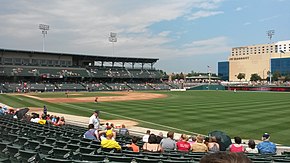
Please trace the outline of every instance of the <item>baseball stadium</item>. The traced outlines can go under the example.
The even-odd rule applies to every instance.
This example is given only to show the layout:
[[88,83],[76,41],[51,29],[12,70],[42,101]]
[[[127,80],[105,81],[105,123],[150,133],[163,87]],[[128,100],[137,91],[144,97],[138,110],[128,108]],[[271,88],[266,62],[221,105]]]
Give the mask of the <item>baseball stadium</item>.
[[[154,64],[159,60],[155,58],[138,58],[101,56],[82,54],[55,53],[47,52],[0,49],[0,75],[1,79],[0,92],[0,101],[3,113],[0,118],[1,126],[1,162],[8,162],[199,162],[208,152],[187,152],[176,150],[154,152],[145,150],[142,138],[148,129],[155,134],[161,133],[165,135],[170,131],[175,133],[174,139],[178,140],[183,135],[189,135],[191,140],[198,135],[208,137],[217,132],[229,138],[239,137],[243,138],[242,145],[247,146],[247,140],[252,139],[259,143],[263,133],[271,133],[271,140],[277,144],[277,152],[270,154],[246,154],[254,162],[285,162],[289,161],[287,153],[290,140],[289,136],[290,132],[288,125],[290,121],[289,116],[290,94],[286,92],[234,91],[229,87],[222,86],[218,83],[209,83],[189,86],[184,83],[174,83],[168,81],[168,76],[161,70],[155,69]],[[97,110],[103,126],[112,125],[116,134],[115,140],[123,147],[121,151],[102,147],[100,139],[93,140],[83,137],[89,123],[89,117]],[[36,123],[27,121],[27,115],[31,114],[41,116],[45,109],[45,114],[56,115],[65,118],[65,124],[55,125],[47,119],[40,120]],[[137,143],[141,150],[135,154],[125,145],[131,143],[132,136],[140,138]],[[124,124],[128,130],[130,135],[121,135],[117,133]],[[21,111],[25,111],[25,115],[20,116]]]

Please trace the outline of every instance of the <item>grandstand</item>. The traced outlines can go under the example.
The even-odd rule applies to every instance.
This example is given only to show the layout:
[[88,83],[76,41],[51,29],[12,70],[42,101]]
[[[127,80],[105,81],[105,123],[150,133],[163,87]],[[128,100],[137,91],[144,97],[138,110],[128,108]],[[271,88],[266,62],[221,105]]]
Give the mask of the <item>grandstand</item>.
[[[155,163],[153,162],[166,163],[186,162],[195,163],[199,162],[202,157],[208,154],[203,152],[191,152],[169,151],[165,151],[161,153],[157,153],[145,151],[135,152],[131,151],[125,144],[131,144],[132,135],[124,136],[117,134],[116,141],[121,145],[122,149],[120,152],[113,149],[105,148],[101,147],[100,141],[82,138],[86,130],[85,128],[72,125],[65,125],[60,127],[47,124],[43,125],[36,123],[15,119],[8,115],[4,116],[0,116],[0,132],[2,137],[0,144],[0,162],[71,162],[69,163],[78,162],[128,162],[141,163],[146,162]],[[280,155],[245,154],[254,162],[272,163],[289,162],[289,152],[285,152]],[[143,143],[139,136],[138,146],[142,149]]]
[[[19,91],[23,92],[36,91],[89,91],[112,90],[122,90],[135,89],[139,90],[164,89],[171,89],[170,85],[160,82],[169,79],[161,70],[155,70],[154,65],[159,59],[151,58],[116,57],[101,56],[78,54],[44,52],[4,49],[0,49],[0,83],[1,85],[0,90],[3,92],[15,92]],[[154,86],[146,84],[141,89],[138,85],[145,83],[159,84],[160,86],[154,88]],[[127,83],[135,83],[131,86]]]

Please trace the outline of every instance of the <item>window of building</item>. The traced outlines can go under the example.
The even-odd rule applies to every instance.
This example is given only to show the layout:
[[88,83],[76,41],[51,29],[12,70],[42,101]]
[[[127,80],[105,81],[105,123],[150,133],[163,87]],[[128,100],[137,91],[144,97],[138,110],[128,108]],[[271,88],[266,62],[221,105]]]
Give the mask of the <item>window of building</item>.
[[29,65],[29,59],[25,58],[22,59],[22,64],[25,65]]
[[4,64],[12,64],[13,63],[13,59],[11,58],[4,58]]
[[67,61],[67,66],[72,66],[72,62],[71,61]]
[[60,62],[61,67],[62,66],[66,66],[66,61],[62,60]]
[[45,59],[41,59],[40,61],[41,65],[46,65],[46,61],[47,62]]
[[38,65],[39,64],[39,60],[37,59],[32,59],[32,65]]
[[55,65],[59,65],[59,60],[54,60],[53,63]]
[[14,64],[20,65],[21,63],[21,58],[14,58]]
[[53,61],[52,60],[48,60],[47,63],[47,64],[51,66],[52,64],[53,66]]

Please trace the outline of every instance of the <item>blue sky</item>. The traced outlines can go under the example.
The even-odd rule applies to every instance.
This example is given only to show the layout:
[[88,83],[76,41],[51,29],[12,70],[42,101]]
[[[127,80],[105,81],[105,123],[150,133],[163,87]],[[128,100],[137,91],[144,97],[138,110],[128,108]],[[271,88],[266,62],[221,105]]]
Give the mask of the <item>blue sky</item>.
[[174,72],[182,72],[186,73],[191,71],[202,72],[207,72],[207,66],[212,67],[212,72],[217,72],[217,62],[227,60],[232,47],[270,42],[265,32],[274,28],[275,32],[272,41],[290,40],[290,14],[289,10],[290,0],[141,0],[85,0],[41,0],[0,0],[0,48],[42,51],[42,37],[41,32],[38,28],[38,24],[42,23],[51,25],[46,38],[45,51],[109,56],[113,55],[112,45],[108,40],[109,32],[117,32],[118,42],[114,44],[115,48],[114,56],[156,58],[160,59],[154,67],[164,70],[169,73]]

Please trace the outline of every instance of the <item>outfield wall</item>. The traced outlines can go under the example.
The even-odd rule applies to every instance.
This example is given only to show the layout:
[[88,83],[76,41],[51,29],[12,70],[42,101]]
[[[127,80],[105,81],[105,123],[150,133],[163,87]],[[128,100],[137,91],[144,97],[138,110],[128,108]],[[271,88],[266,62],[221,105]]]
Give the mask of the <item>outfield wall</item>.
[[290,87],[285,87],[269,86],[226,86],[225,88],[226,90],[230,90],[235,91],[233,90],[242,91],[270,91],[285,92],[290,92]]

